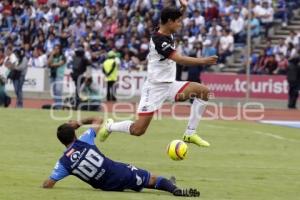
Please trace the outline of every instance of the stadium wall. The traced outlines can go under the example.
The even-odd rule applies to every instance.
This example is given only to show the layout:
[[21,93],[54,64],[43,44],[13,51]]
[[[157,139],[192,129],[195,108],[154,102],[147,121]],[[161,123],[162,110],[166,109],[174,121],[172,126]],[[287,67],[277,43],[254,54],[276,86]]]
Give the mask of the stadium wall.
[[[246,75],[207,73],[203,73],[201,76],[202,82],[209,87],[212,92],[213,102],[222,102],[228,106],[234,106],[238,103],[245,102],[246,90]],[[259,75],[252,75],[251,78],[251,94],[250,92],[251,101],[262,102],[266,107],[273,108],[285,108],[288,95],[288,83],[285,76]],[[119,75],[119,79],[117,87],[117,96],[119,101],[137,101],[146,78],[146,72],[136,72],[120,71]],[[42,99],[51,99],[50,92],[49,93],[50,87],[48,79],[48,75],[49,73],[47,69],[29,68],[24,86],[25,98]],[[93,70],[93,75],[95,83],[99,88],[100,94],[103,99],[106,95],[105,90],[106,85],[105,80],[101,70]],[[70,76],[70,70],[66,70],[64,82],[64,90],[65,96],[70,96],[74,91],[75,86]],[[9,80],[6,88],[12,96],[14,96],[12,83]]]

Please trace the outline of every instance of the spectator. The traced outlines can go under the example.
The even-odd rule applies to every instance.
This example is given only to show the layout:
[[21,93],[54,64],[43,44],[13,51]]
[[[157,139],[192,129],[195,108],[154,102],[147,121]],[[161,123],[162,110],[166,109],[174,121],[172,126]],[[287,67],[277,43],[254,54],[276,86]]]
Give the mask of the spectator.
[[117,80],[119,67],[116,61],[116,54],[114,51],[110,51],[107,56],[107,58],[103,64],[103,72],[106,78],[107,86],[107,101],[115,101],[117,100],[115,96],[116,94],[116,89],[115,84]]
[[222,36],[220,38],[220,43],[218,53],[219,57],[219,61],[222,63],[225,63],[227,57],[231,55],[233,51],[234,45],[234,39],[229,30],[223,30],[222,32]]
[[274,55],[269,55],[266,60],[265,63],[265,65],[264,65],[262,73],[264,74],[268,74],[271,75],[275,73],[273,72],[277,69],[278,65],[277,61],[276,60]]
[[3,3],[3,10],[2,8],[3,19],[5,20],[4,24],[8,26],[6,27],[10,29],[11,27],[13,18],[12,13],[12,9],[13,7],[9,0],[4,0]]
[[118,9],[117,8],[115,5],[113,0],[108,0],[107,3],[107,4],[104,9],[105,9],[105,14],[106,12],[107,17],[113,17],[111,16],[116,15]]
[[226,21],[230,21],[231,15],[232,15],[234,11],[234,7],[231,1],[232,0],[226,0],[225,2],[225,6],[223,7],[221,7],[220,14],[221,17],[225,17]]
[[129,71],[129,72],[133,70],[137,70],[137,68],[136,68],[134,63],[130,57],[130,55],[131,54],[127,53],[123,56],[125,57],[121,60],[121,63],[120,70],[125,70]]
[[287,57],[290,63],[291,62],[296,62],[298,58],[299,55],[298,54],[297,50],[293,44],[294,43],[288,43],[287,53]]
[[251,15],[250,25],[251,27],[251,37],[254,38],[260,36],[260,30],[261,32],[260,24],[259,20],[257,18],[254,14],[253,12]]
[[262,9],[263,9],[260,3],[260,1],[258,1],[254,0],[254,2],[253,0],[251,4],[252,6],[252,11],[257,18],[260,19],[261,13],[262,13]]
[[78,19],[77,17],[76,22],[76,23],[72,25],[71,26],[70,28],[71,34],[75,39],[75,41],[79,41],[81,37],[82,37],[86,30],[86,26],[79,17]]
[[288,12],[286,2],[285,0],[278,0],[277,3],[276,11],[274,17],[277,18],[281,19],[282,23],[282,26],[285,27],[287,26],[288,20]]
[[217,35],[220,36],[222,35],[222,28],[223,30],[222,26],[219,25],[216,19],[215,18],[212,22],[212,25],[209,29],[209,33],[208,34],[212,35],[212,31],[215,29],[217,31]]
[[47,65],[47,56],[43,50],[44,49],[41,49],[37,47],[35,47],[32,53],[32,55],[29,59],[28,63],[28,67],[41,68],[45,68]]
[[233,15],[233,19],[231,20],[230,25],[231,32],[232,32],[234,37],[234,41],[238,43],[245,43],[245,35],[246,35],[244,31],[245,26],[243,18],[240,15],[239,11],[237,10],[235,10]]
[[[203,71],[203,66],[195,66],[193,67],[188,67],[188,81],[195,82],[201,83],[200,76],[202,69]],[[200,42],[195,42],[193,48],[191,49],[190,54],[189,56],[194,57],[202,57],[202,43]],[[216,55],[215,53],[214,55]]]
[[284,39],[280,39],[279,44],[274,46],[273,51],[273,52],[276,56],[276,60],[278,61],[280,60],[279,55],[279,54],[283,54],[283,56],[286,56],[287,54],[287,44],[286,46],[285,41]]
[[299,38],[300,38],[297,34],[296,31],[292,30],[290,33],[290,35],[286,38],[285,42],[288,46],[289,43],[291,43],[294,45],[292,46],[298,47],[299,43]]
[[261,51],[256,63],[254,64],[253,62],[254,66],[252,72],[254,74],[262,74],[266,73],[264,71],[267,59],[267,57],[265,51]]
[[195,10],[194,12],[194,16],[193,18],[195,21],[195,25],[198,26],[200,27],[198,28],[204,27],[205,25],[205,18],[201,15],[199,10]]
[[[210,45],[216,49],[217,49],[219,44],[220,39],[220,35],[219,37],[217,29],[212,29],[210,33],[208,34],[207,39],[208,40],[209,40],[213,43]],[[216,55],[215,53],[214,55]]]
[[274,11],[272,7],[271,7],[267,1],[263,1],[262,6],[262,8],[260,12],[259,13],[259,17],[262,23],[262,25],[265,29],[265,38],[268,38],[269,36],[269,31],[271,28],[273,23],[274,17]]
[[59,44],[56,44],[54,48],[50,54],[48,60],[48,66],[50,69],[50,76],[51,90],[51,94],[55,103],[53,107],[55,109],[62,109],[63,107],[62,95],[63,91],[63,84],[64,74],[66,63],[66,59]]
[[22,108],[23,106],[23,85],[25,80],[26,72],[27,74],[28,61],[27,57],[25,55],[24,49],[20,49],[22,50],[15,50],[15,54],[18,60],[16,65],[9,69],[11,70],[10,73],[9,78],[12,79],[15,92],[17,98],[16,103],[16,107],[18,108]]
[[[214,40],[207,39],[203,42],[203,46],[202,55],[203,57],[207,57],[217,55],[217,49],[214,47],[212,41]],[[205,70],[206,69],[211,69],[215,71],[218,71],[218,69],[214,68],[217,66],[203,66]]]
[[211,44],[214,44],[210,41],[213,41],[208,39],[204,41],[203,46],[203,50],[202,55],[203,57],[207,57],[215,55],[217,55],[217,49]]
[[286,75],[287,74],[288,64],[288,60],[284,55],[283,53],[279,53],[279,59],[277,60],[278,66],[277,64],[277,68],[274,72],[274,74],[282,75]]
[[13,70],[18,64],[18,59],[16,55],[13,51],[13,47],[12,46],[8,46],[5,53],[6,53],[6,55],[3,61],[3,65],[8,69],[8,78],[14,79],[14,77],[19,75],[21,73],[17,72],[19,71]]
[[53,50],[56,45],[57,44],[59,43],[54,33],[50,33],[48,39],[46,40],[44,49],[46,49],[48,55],[50,52],[53,52]]
[[[253,73],[254,74],[255,67],[257,64],[259,60],[259,55],[252,50],[251,52],[252,52],[251,56],[250,57],[250,73]],[[247,61],[246,56],[243,56],[244,66],[247,66]],[[246,69],[242,70],[241,71],[241,72],[246,73]]]
[[3,46],[1,44],[0,47],[0,68],[4,63],[5,55],[5,51]]
[[269,56],[273,55],[274,51],[274,46],[273,48],[272,41],[270,40],[268,40],[266,46],[264,50],[267,56]]
[[213,19],[217,19],[219,16],[218,2],[217,2],[213,0],[208,0],[208,5],[205,12],[205,19],[207,22],[211,22]]
[[101,48],[101,43],[99,38],[96,38],[93,42],[92,44],[91,42],[91,58],[92,58],[91,60],[94,67],[99,68],[99,64],[101,61],[101,56],[103,53],[102,46]]

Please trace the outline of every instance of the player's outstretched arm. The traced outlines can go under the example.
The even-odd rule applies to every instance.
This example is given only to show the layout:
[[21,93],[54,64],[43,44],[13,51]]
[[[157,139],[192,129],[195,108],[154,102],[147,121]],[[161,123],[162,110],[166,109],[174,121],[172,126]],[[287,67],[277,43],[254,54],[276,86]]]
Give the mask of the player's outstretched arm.
[[94,130],[96,134],[97,134],[100,128],[102,123],[103,123],[103,119],[99,117],[87,117],[89,118],[85,118],[78,121],[74,120],[71,120],[67,123],[70,125],[75,129],[78,129],[80,126],[85,125],[92,125],[92,127]]
[[171,55],[170,59],[174,61],[179,64],[186,66],[191,66],[208,65],[212,65],[217,64],[218,56],[214,56],[198,58],[190,57],[181,55],[176,52],[175,52]]
[[186,0],[179,0],[181,5],[180,11],[183,15],[184,14],[186,10],[188,5],[188,1]]
[[51,179],[48,179],[44,181],[42,187],[45,188],[49,189],[54,187],[54,186],[56,182],[57,181],[55,181]]

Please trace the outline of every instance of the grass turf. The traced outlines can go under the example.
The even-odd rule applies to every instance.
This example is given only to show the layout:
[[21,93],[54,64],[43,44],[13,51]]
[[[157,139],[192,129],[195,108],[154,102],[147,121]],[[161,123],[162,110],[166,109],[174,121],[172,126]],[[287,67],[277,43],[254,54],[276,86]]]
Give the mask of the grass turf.
[[[146,169],[156,174],[167,176],[175,175],[178,180],[178,185],[184,187],[193,186],[201,191],[201,199],[214,200],[229,199],[254,200],[300,199],[300,153],[299,149],[300,143],[300,130],[296,129],[258,124],[253,122],[227,121],[202,121],[198,132],[211,143],[211,148],[199,148],[193,145],[189,145],[187,160],[181,161],[171,161],[166,154],[166,146],[171,140],[180,138],[186,126],[186,121],[176,121],[167,117],[159,121],[153,121],[146,135],[142,137],[133,137],[122,134],[114,134],[104,143],[96,143],[105,155],[115,160],[133,164],[138,167]],[[57,126],[63,121],[55,121],[51,119],[49,111],[33,110],[0,109],[0,159],[0,199],[7,200],[74,199],[144,199],[171,199],[175,198],[167,193],[158,191],[148,190],[138,193],[129,191],[125,192],[104,192],[93,189],[89,186],[74,177],[70,177],[58,183],[54,189],[41,189],[40,185],[50,173],[55,163],[64,150],[63,146],[57,141],[55,133]],[[57,116],[67,116],[66,112],[58,112]],[[96,113],[83,113],[84,117],[94,115]],[[82,128],[78,132],[82,132],[86,129]]]

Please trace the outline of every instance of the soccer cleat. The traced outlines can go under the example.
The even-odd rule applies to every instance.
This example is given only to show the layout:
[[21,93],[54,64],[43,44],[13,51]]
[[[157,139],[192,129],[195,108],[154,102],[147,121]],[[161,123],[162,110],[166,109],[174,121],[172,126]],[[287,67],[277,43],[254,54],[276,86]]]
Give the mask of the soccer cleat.
[[190,197],[198,197],[200,196],[200,192],[196,189],[191,189],[193,188],[187,189],[182,189],[178,188],[174,190],[173,193],[174,196]]
[[199,146],[205,147],[209,147],[211,145],[206,141],[201,138],[201,137],[194,133],[195,134],[190,135],[184,134],[183,139],[185,142],[189,143],[193,143]]
[[113,119],[107,119],[104,125],[99,131],[99,135],[98,133],[100,141],[103,142],[108,138],[111,132],[109,130],[109,126],[114,122]]

